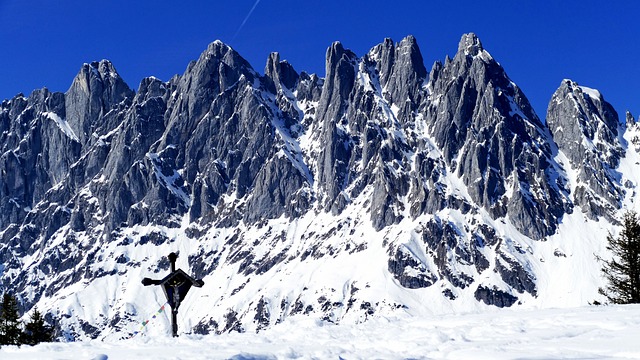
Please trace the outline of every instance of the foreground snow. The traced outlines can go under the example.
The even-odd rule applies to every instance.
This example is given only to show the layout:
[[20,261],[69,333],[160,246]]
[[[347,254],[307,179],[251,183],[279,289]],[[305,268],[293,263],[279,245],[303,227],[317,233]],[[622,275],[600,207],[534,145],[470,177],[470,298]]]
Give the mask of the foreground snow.
[[8,346],[0,348],[0,359],[267,359],[404,359],[408,358],[485,359],[557,359],[572,358],[611,359],[640,358],[640,305],[534,310],[500,310],[493,312],[427,317],[376,318],[361,324],[349,326],[319,322],[304,316],[296,317],[263,332],[201,336],[183,335],[176,339],[164,335],[158,336],[142,335],[129,340],[42,344],[34,347],[25,346],[20,348]]

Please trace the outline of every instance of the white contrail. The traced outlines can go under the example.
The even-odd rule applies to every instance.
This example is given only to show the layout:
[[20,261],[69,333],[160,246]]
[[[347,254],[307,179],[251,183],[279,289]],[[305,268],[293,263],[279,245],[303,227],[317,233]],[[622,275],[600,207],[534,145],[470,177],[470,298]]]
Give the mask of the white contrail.
[[261,0],[256,0],[256,1],[251,9],[242,22],[238,29],[234,35],[232,39],[232,41],[235,40],[235,39],[244,26],[255,9],[260,1]]

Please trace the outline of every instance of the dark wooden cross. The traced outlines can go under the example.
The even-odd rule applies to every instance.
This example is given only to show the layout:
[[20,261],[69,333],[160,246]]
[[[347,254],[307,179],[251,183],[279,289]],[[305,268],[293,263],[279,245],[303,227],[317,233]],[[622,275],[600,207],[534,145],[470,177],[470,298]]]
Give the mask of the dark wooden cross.
[[168,302],[172,310],[172,333],[173,337],[177,337],[177,320],[178,308],[189,290],[192,286],[201,287],[204,285],[204,281],[199,279],[197,280],[193,278],[180,269],[176,269],[175,264],[177,257],[176,253],[171,252],[168,257],[171,265],[171,273],[159,281],[148,278],[144,278],[141,283],[145,286],[154,285],[160,285],[164,292]]

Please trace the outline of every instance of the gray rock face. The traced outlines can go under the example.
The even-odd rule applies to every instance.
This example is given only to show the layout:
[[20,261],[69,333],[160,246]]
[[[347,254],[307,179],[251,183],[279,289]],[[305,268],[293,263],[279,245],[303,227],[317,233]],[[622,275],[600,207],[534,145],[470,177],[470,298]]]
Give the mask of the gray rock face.
[[45,195],[50,188],[64,180],[72,164],[79,159],[82,146],[65,119],[65,99],[63,94],[50,92],[46,89],[34,91],[29,98],[18,96],[2,103],[2,121],[2,154],[0,158],[0,171],[3,175],[0,179],[0,207],[2,211],[0,218],[0,225],[4,228],[13,223],[20,223],[26,215]]
[[615,171],[624,153],[618,137],[621,128],[616,111],[607,103],[599,92],[583,87],[570,80],[564,80],[550,101],[547,113],[547,122],[556,144],[569,160],[569,166],[578,172],[578,177],[581,185],[577,187],[573,195],[573,200],[589,217],[595,219],[603,216],[614,220],[614,212],[621,207],[624,190],[618,182],[619,174]]
[[631,113],[632,112],[627,111],[625,115],[625,122],[627,127],[631,127],[635,125],[636,123],[636,121]]
[[[69,89],[65,94],[65,110],[70,126],[82,144],[86,143],[97,129],[101,127],[100,117],[106,114],[116,105],[128,98],[132,98],[134,93],[125,83],[108,60],[101,61],[83,65]],[[108,132],[112,129],[103,129]]]
[[299,76],[291,64],[286,61],[280,61],[280,55],[277,53],[273,53],[269,56],[265,70],[265,80],[268,84],[270,91],[274,93],[286,89],[290,91],[294,89],[298,81]]
[[[456,55],[426,71],[416,38],[409,36],[396,44],[388,38],[360,58],[337,41],[326,50],[326,77],[299,72],[276,52],[267,59],[263,77],[231,47],[216,40],[180,74],[165,82],[155,78],[144,78],[136,92],[131,91],[108,60],[84,65],[65,94],[41,90],[0,103],[0,250],[2,287],[23,294],[26,308],[81,281],[91,284],[100,277],[123,276],[131,268],[167,266],[129,257],[137,246],[165,248],[193,240],[192,270],[200,277],[217,275],[217,270],[238,277],[222,298],[244,297],[247,308],[228,308],[197,325],[200,332],[240,331],[257,322],[257,331],[294,314],[317,314],[327,321],[338,321],[349,311],[373,317],[381,303],[359,297],[355,279],[342,293],[327,285],[310,296],[304,284],[281,299],[269,292],[251,293],[250,279],[295,272],[287,264],[351,256],[382,245],[388,256],[379,266],[399,288],[419,291],[439,285],[442,296],[452,301],[472,293],[475,300],[501,308],[538,295],[533,255],[494,225],[501,221],[534,241],[554,235],[563,216],[578,207],[593,218],[610,217],[624,195],[616,169],[624,152],[615,111],[602,97],[571,82],[563,82],[550,103],[546,125],[538,119],[525,96],[472,33],[463,35]],[[118,312],[109,324],[68,325],[96,336],[100,330],[132,317]],[[579,172],[577,188],[570,194],[568,166]],[[626,126],[636,127],[629,113]],[[348,298],[332,299],[339,292]]]
[[317,173],[317,180],[319,188],[324,195],[322,200],[324,208],[330,209],[336,214],[344,208],[347,200],[342,192],[348,183],[347,168],[351,154],[352,146],[349,136],[344,126],[348,121],[344,116],[347,108],[349,97],[354,85],[357,58],[355,54],[348,50],[344,49],[341,43],[336,42],[327,50],[326,63],[326,77],[319,102],[313,131],[318,136],[317,140],[324,145],[318,154]]
[[408,36],[395,46],[390,39],[386,39],[383,43],[371,49],[367,56],[369,60],[374,62],[383,96],[388,103],[399,107],[398,118],[403,123],[413,119],[412,114],[423,100],[424,93],[422,89],[423,81],[428,76],[419,47],[416,40],[413,36]]
[[474,295],[477,300],[485,303],[489,305],[493,305],[500,308],[513,306],[512,305],[517,301],[517,297],[496,288],[490,288],[482,286],[479,286]]
[[461,40],[457,55],[444,66],[434,66],[430,84],[432,102],[428,105],[427,116],[430,120],[430,131],[450,167],[463,179],[473,200],[497,218],[508,215],[522,233],[537,240],[554,233],[558,220],[570,207],[564,194],[566,190],[563,185],[552,181],[557,171],[552,160],[552,153],[547,132],[522,92],[507,76],[502,68],[483,48],[480,42],[474,34],[466,34]]

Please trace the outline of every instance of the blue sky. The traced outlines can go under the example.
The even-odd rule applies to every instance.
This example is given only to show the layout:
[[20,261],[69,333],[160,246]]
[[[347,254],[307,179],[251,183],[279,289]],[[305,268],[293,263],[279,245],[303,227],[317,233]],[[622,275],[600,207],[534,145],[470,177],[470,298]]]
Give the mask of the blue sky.
[[183,72],[190,60],[196,59],[211,41],[219,39],[232,46],[261,74],[269,52],[277,51],[299,71],[315,72],[324,77],[325,49],[336,39],[361,56],[387,36],[398,42],[410,33],[417,38],[428,70],[433,62],[455,54],[460,36],[468,31],[477,33],[486,49],[503,65],[511,79],[523,89],[540,117],[544,118],[549,99],[564,78],[569,78],[582,85],[599,89],[623,118],[625,110],[630,110],[637,118],[640,112],[640,1],[455,1],[396,0],[392,1],[279,0],[189,1],[104,1],[0,0],[0,99],[10,98],[21,91],[27,95],[34,89],[45,86],[54,91],[66,91],[83,63],[105,58],[111,60],[130,87],[136,90],[141,79],[152,75],[164,80]]

